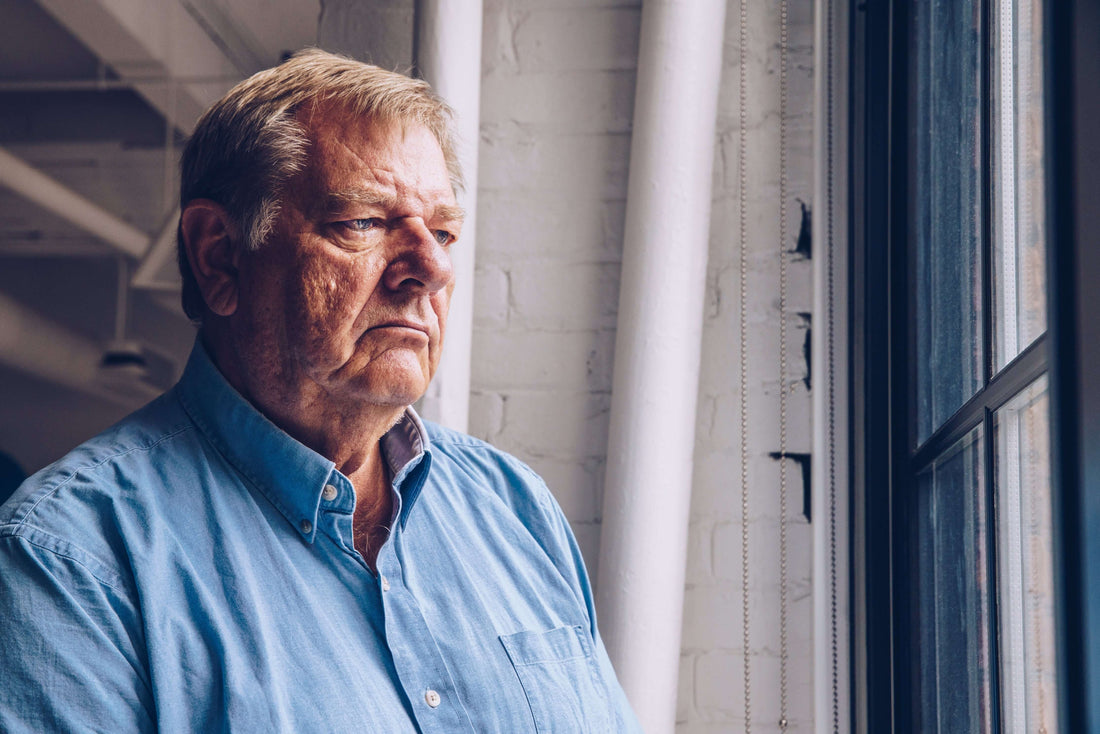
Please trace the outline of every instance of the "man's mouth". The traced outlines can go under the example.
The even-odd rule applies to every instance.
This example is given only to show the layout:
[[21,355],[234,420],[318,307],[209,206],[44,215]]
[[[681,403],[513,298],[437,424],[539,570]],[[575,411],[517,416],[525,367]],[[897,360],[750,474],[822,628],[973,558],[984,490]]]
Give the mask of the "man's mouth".
[[388,329],[417,332],[427,337],[429,334],[429,329],[426,325],[411,321],[398,320],[387,322],[371,327],[370,331],[381,329]]

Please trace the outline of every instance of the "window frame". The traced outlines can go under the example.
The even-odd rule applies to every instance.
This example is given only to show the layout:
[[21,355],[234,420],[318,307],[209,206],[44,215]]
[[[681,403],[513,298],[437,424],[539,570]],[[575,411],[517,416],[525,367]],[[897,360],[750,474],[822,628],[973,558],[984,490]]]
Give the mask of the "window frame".
[[1044,83],[1050,91],[1045,124],[1051,171],[1047,185],[1049,306],[1052,362],[1051,370],[1052,488],[1054,494],[1056,635],[1060,679],[1059,722],[1065,732],[1100,732],[1100,491],[1100,383],[1089,368],[1100,363],[1100,322],[1095,318],[1087,295],[1100,281],[1100,252],[1095,233],[1100,232],[1100,139],[1094,134],[1095,120],[1100,118],[1100,43],[1100,4],[1089,0],[1048,0],[1044,4],[1044,22],[1050,33]]
[[[907,517],[911,483],[919,467],[979,422],[985,422],[987,446],[992,446],[991,414],[1044,371],[1050,380],[1052,489],[1054,497],[1055,592],[1059,694],[1059,728],[1066,732],[1100,732],[1100,492],[1084,491],[1100,484],[1100,458],[1100,380],[1089,380],[1089,365],[1100,364],[1100,323],[1085,303],[1089,284],[1100,283],[1100,246],[1083,236],[1100,230],[1100,167],[1079,164],[1086,160],[1100,160],[1100,141],[1088,138],[1089,120],[1100,118],[1100,86],[1089,82],[1100,77],[1100,6],[1087,0],[1047,0],[1044,4],[1047,169],[1048,333],[993,375],[990,263],[992,178],[984,182],[983,232],[985,387],[917,449],[911,449],[910,297],[908,142],[909,3],[902,0],[859,0],[849,3],[851,46],[849,113],[849,240],[851,328],[849,389],[852,493],[852,707],[857,732],[916,732],[918,719],[909,635],[917,632],[910,612],[912,517]],[[983,104],[990,104],[988,40],[984,44]],[[988,108],[983,123],[983,158],[990,156],[989,127],[993,109]],[[998,683],[994,683],[994,731],[1001,731]],[[990,29],[988,0],[984,3],[985,27]],[[992,493],[993,471],[989,471],[986,491]]]

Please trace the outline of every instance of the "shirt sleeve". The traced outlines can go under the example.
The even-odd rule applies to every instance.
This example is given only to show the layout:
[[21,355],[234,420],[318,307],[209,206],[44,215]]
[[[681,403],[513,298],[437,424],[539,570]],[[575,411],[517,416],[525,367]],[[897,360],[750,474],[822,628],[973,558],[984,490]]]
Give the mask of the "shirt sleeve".
[[155,732],[153,700],[147,675],[144,639],[135,607],[123,590],[123,581],[95,559],[65,541],[26,526],[7,527],[0,532],[0,682],[0,730],[7,733],[101,731],[130,732]]

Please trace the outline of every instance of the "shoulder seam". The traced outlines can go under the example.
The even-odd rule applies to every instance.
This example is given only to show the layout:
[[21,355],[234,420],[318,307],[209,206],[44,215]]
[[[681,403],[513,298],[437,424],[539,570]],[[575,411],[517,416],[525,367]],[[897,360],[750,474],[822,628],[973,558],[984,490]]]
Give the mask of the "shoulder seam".
[[190,430],[194,430],[194,425],[182,427],[160,437],[155,441],[147,445],[137,446],[121,451],[116,452],[104,457],[97,462],[84,464],[75,467],[65,476],[49,487],[17,520],[17,524],[24,524],[42,502],[53,495],[72,480],[80,471],[93,470],[118,458],[140,451],[150,451],[166,441]]

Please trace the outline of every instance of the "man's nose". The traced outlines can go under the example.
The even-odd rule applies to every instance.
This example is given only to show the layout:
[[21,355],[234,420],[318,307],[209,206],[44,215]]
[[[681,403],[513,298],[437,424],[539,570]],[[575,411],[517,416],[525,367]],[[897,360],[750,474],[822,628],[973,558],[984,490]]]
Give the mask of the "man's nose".
[[441,290],[453,281],[453,267],[449,250],[436,239],[436,235],[420,219],[408,219],[395,233],[396,240],[393,244],[396,250],[391,256],[384,278],[386,287],[393,291],[408,290],[420,291],[431,294]]

